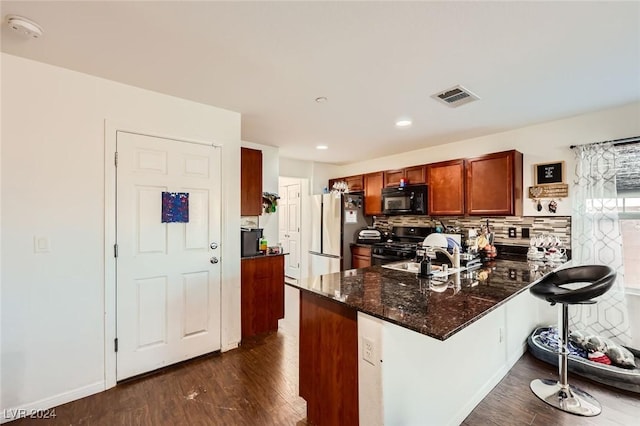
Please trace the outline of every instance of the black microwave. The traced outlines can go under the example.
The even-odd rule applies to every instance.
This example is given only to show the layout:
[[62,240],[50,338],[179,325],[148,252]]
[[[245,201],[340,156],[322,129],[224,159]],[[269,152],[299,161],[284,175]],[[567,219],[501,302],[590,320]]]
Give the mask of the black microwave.
[[384,215],[427,215],[427,199],[428,189],[427,185],[409,185],[402,187],[382,188],[382,211]]

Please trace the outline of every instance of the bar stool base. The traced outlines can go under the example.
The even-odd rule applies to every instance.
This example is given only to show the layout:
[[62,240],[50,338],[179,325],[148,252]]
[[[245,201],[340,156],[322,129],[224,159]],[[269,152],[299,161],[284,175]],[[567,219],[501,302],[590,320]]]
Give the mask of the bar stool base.
[[564,389],[558,381],[546,379],[535,379],[530,384],[530,388],[536,396],[548,404],[563,411],[574,414],[584,416],[595,416],[601,413],[601,405],[596,399],[586,392],[569,384],[568,389]]

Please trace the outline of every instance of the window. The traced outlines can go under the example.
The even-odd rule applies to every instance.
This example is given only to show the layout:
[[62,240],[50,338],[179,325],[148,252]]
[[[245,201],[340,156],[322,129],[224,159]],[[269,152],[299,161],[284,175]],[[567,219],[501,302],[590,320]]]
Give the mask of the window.
[[628,144],[623,144],[616,146],[616,185],[618,193],[617,207],[622,238],[625,274],[625,284],[627,288],[640,290],[640,142]]

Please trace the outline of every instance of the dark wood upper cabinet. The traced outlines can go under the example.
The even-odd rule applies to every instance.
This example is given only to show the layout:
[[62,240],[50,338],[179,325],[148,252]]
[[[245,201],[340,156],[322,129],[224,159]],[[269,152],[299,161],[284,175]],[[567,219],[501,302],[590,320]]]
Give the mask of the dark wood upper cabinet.
[[427,183],[426,165],[420,165],[418,166],[408,167],[404,169],[405,171],[405,177],[408,181],[409,184],[423,184]]
[[355,175],[353,176],[337,178],[330,179],[328,183],[328,188],[330,192],[332,190],[333,186],[336,182],[346,182],[350,192],[360,192],[364,190],[363,175]]
[[395,186],[399,186],[401,178],[404,178],[404,169],[400,169],[396,170],[389,170],[384,172],[384,186],[387,187]]
[[466,160],[466,215],[494,215],[517,216],[522,214],[522,179],[523,157],[520,152],[513,150],[475,157]]
[[241,189],[240,193],[241,201],[241,216],[259,216],[262,212],[262,152],[258,150],[246,148],[241,148]]
[[519,151],[512,150],[489,154],[468,159],[459,159],[386,171],[330,180],[330,188],[335,181],[348,181],[351,192],[361,184],[364,191],[365,215],[382,215],[381,189],[385,187],[399,186],[401,178],[406,178],[409,184],[428,184],[428,211],[430,216],[461,216],[466,215],[521,216],[523,200],[523,156]]
[[394,170],[389,170],[384,172],[384,186],[387,187],[399,186],[401,177],[407,179],[408,184],[424,184],[427,182],[426,169],[426,165],[420,165]]
[[364,174],[364,214],[368,216],[382,214],[382,204],[381,193],[383,186],[383,172],[375,172],[375,173]]
[[344,178],[348,186],[350,192],[357,192],[362,191],[364,190],[363,175],[355,175],[357,176],[352,176]]
[[435,163],[428,165],[427,179],[429,183],[428,196],[428,207],[429,215],[433,216],[456,215],[464,215],[464,197],[465,163],[463,159]]

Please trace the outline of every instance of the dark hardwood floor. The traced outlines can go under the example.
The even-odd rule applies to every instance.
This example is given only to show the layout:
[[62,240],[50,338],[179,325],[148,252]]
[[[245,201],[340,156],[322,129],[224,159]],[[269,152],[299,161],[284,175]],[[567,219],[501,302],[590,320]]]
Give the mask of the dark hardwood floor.
[[110,390],[59,406],[55,410],[56,418],[48,420],[36,419],[20,419],[8,424],[12,426],[27,425],[190,425],[306,425],[306,402],[298,396],[298,348],[294,337],[283,333],[272,333],[247,339],[239,349],[201,358],[168,368],[151,375],[120,384]]
[[[105,392],[60,406],[55,409],[56,419],[21,419],[8,424],[12,426],[27,425],[279,425],[306,425],[306,402],[298,396],[298,353],[295,338],[287,333],[278,332],[249,339],[237,350],[194,360],[118,386]],[[571,374],[570,383],[577,385],[596,397],[603,406],[603,413],[597,417],[586,418],[563,413],[538,400],[529,389],[529,382],[535,378],[551,378],[556,376],[556,369],[525,354],[508,374],[464,421],[462,425],[640,425],[640,396],[598,384]],[[424,425],[431,425],[426,418]]]
[[461,425],[536,425],[540,426],[573,425],[587,426],[594,425],[640,425],[640,395],[601,384],[569,373],[569,383],[580,388],[595,397],[603,407],[600,415],[593,417],[583,417],[565,413],[550,406],[537,398],[528,387],[531,380],[538,378],[558,379],[558,369],[539,360],[526,352],[500,383],[480,403],[465,420]]

